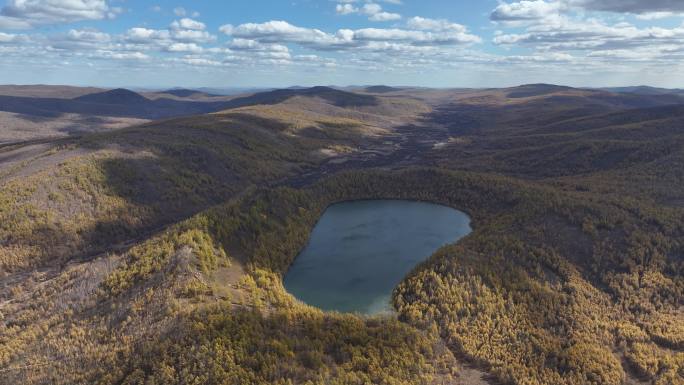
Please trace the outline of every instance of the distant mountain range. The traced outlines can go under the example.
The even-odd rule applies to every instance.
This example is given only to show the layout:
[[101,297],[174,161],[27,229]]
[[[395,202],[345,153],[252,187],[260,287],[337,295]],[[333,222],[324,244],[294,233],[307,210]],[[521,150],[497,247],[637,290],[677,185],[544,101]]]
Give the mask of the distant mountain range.
[[17,96],[13,95],[1,95],[2,91],[0,86],[0,111],[50,118],[55,118],[67,113],[97,116],[127,117],[152,120],[207,113],[226,109],[258,104],[275,104],[296,96],[320,97],[334,102],[340,106],[372,104],[375,100],[372,96],[353,93],[328,87],[294,88],[267,91],[235,98],[231,98],[198,90],[184,89],[173,89],[151,93],[142,94],[126,89],[115,89],[96,92],[69,98]]
[[297,86],[284,89],[272,89],[248,92],[238,95],[226,96],[227,89],[203,88],[199,89],[175,88],[164,90],[135,92],[127,89],[113,89],[85,88],[61,86],[0,86],[0,122],[12,127],[15,133],[3,133],[0,143],[35,137],[58,136],[79,132],[118,128],[128,124],[138,124],[145,121],[204,114],[248,106],[278,104],[296,97],[319,98],[337,107],[346,108],[372,108],[378,104],[378,97],[411,97],[417,92],[468,95],[468,103],[476,102],[478,110],[486,111],[485,105],[480,105],[478,98],[486,98],[489,105],[504,97],[510,103],[518,101],[503,110],[483,112],[481,116],[464,115],[475,113],[459,108],[459,115],[448,125],[469,127],[468,121],[492,120],[494,112],[498,117],[511,111],[518,111],[511,118],[515,123],[515,116],[528,116],[530,110],[546,112],[540,116],[550,120],[580,114],[611,112],[615,110],[645,108],[684,104],[684,90],[673,90],[643,86],[599,89],[583,89],[547,84],[529,84],[516,87],[497,89],[468,89],[438,90],[392,87],[381,85],[341,88],[322,86],[306,88]]
[[181,95],[185,91],[198,92],[209,95],[216,96],[232,96],[236,95],[270,91],[278,88],[268,87],[199,87],[195,88],[183,87],[175,87],[166,89],[162,88],[156,89],[137,89],[133,88],[134,91],[145,93],[148,92],[170,94],[176,94],[180,91]]
[[626,87],[604,88],[601,89],[611,92],[620,93],[630,93],[644,95],[664,95],[669,94],[684,95],[684,89],[673,89],[661,88],[646,86],[635,86],[631,87]]
[[71,99],[16,96],[0,96],[0,110],[9,112],[42,117],[57,117],[66,113],[100,116],[127,117],[145,119],[159,119],[212,112],[223,109],[226,105],[225,101],[221,102],[203,102],[168,99],[163,98],[152,100],[132,91],[124,89],[115,89],[81,96]]

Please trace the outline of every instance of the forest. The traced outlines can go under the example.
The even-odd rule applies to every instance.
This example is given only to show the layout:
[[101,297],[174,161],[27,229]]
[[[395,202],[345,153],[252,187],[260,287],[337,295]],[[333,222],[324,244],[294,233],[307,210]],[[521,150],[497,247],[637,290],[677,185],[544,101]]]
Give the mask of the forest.
[[[123,361],[117,356],[107,358],[116,371],[84,373],[85,378],[101,378],[103,383],[293,383],[434,383],[456,374],[453,356],[464,356],[491,372],[503,383],[556,384],[621,384],[624,379],[623,364],[657,384],[676,383],[682,376],[684,355],[680,352],[683,335],[676,311],[683,294],[682,279],[671,272],[678,267],[665,257],[681,247],[682,226],[675,218],[659,213],[641,213],[604,202],[600,196],[592,200],[500,177],[425,169],[393,173],[353,172],[333,177],[306,189],[279,188],[258,191],[232,204],[218,206],[189,219],[154,240],[132,249],[122,264],[107,275],[97,292],[119,319],[98,319],[108,327],[127,328],[135,323],[136,314],[167,295],[163,317],[179,317],[161,343],[108,341],[127,351]],[[364,198],[412,199],[445,204],[472,214],[474,232],[457,245],[445,247],[421,265],[395,290],[393,302],[402,323],[389,319],[325,313],[297,302],[282,288],[281,277],[307,240],[309,232],[324,209],[331,203]],[[223,284],[206,277],[232,263],[245,263],[250,274],[239,283],[240,289],[215,299]],[[184,273],[178,260],[188,248],[192,253],[186,287],[164,288],[151,286],[160,276]],[[136,296],[137,307],[118,308],[128,296]],[[584,263],[568,263],[570,256],[588,252]],[[67,338],[78,340],[80,336],[71,331]]]
[[[353,148],[394,145],[397,137],[382,137],[383,127],[368,128],[369,111],[336,111],[325,118],[286,105],[245,107],[237,112],[173,120],[79,138],[39,156],[35,163],[58,157],[53,166],[28,176],[11,178],[0,187],[0,276],[4,284],[0,293],[0,384],[459,384],[466,365],[488,373],[490,383],[544,385],[620,384],[637,381],[657,385],[679,384],[684,382],[684,210],[680,204],[684,157],[667,143],[678,143],[680,134],[639,147],[650,157],[642,161],[625,155],[634,143],[595,138],[589,143],[566,134],[508,131],[509,118],[518,112],[505,110],[500,121],[461,133],[453,127],[448,145],[437,150],[414,140],[415,126],[406,126],[412,159],[402,158],[407,149],[366,165]],[[472,219],[473,232],[456,244],[443,247],[413,270],[393,292],[395,316],[370,316],[324,312],[297,301],[283,289],[282,280],[326,208],[335,203],[363,199],[403,199],[438,203],[466,212]],[[553,168],[533,167],[548,158],[543,139],[557,140]],[[354,158],[349,163],[325,163],[320,147]],[[409,102],[381,102],[385,108],[426,110]],[[593,121],[620,121],[624,117],[610,115]]]

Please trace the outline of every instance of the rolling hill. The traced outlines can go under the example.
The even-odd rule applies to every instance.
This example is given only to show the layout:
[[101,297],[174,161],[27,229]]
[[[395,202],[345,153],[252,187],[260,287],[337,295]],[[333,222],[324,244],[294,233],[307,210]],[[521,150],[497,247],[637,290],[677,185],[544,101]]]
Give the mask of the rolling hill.
[[[542,85],[529,85],[507,89],[461,90],[399,89],[369,94],[324,87],[265,91],[210,104],[148,98],[126,90],[110,90],[68,99],[11,97],[5,107],[47,114],[68,108],[147,116],[194,111],[192,116],[177,116],[110,131],[0,147],[0,367],[2,384],[278,383],[429,384],[675,384],[684,381],[684,141],[684,100],[675,95],[645,95]],[[304,246],[315,223],[330,203],[358,199],[412,199],[442,204],[465,211],[473,218],[473,232],[459,243],[445,247],[415,269],[395,289],[392,301],[397,316],[373,317],[323,312],[296,301],[282,286],[282,277]]]
[[146,119],[158,119],[211,112],[226,108],[226,102],[208,102],[182,101],[167,99],[150,100],[137,93],[122,89],[116,89],[97,93],[80,96],[73,99],[39,98],[0,96],[0,111],[4,111],[42,117],[58,117],[63,114],[72,113],[96,116],[128,117]]
[[50,98],[57,98],[70,99],[85,95],[106,91],[106,89],[94,87],[80,87],[70,86],[48,85],[0,85],[0,95],[8,96],[25,97]]
[[219,95],[192,89],[176,88],[166,90],[150,92],[145,92],[144,96],[150,99],[172,99],[190,101],[223,101],[228,100],[231,98],[224,95]]
[[228,103],[227,108],[234,108],[252,105],[264,105],[277,104],[298,96],[322,98],[338,107],[353,107],[372,106],[378,104],[377,98],[371,96],[358,94],[327,87],[320,86],[318,87],[306,88],[284,89],[254,94],[250,96],[235,98]]
[[67,136],[93,132],[105,131],[147,122],[151,120],[212,112],[224,109],[229,98],[223,97],[212,97],[199,93],[186,97],[164,94],[153,94],[152,98],[124,89],[107,90],[87,88],[52,86],[0,86],[0,125],[3,129],[0,133],[0,143],[8,143]]
[[129,90],[123,89],[114,89],[107,91],[84,95],[73,99],[74,101],[83,103],[92,104],[115,105],[133,106],[138,103],[147,103],[149,100],[141,95]]
[[662,88],[646,86],[637,86],[633,87],[625,87],[605,88],[603,89],[610,92],[619,93],[627,93],[643,95],[684,95],[684,90],[678,89],[674,89]]
[[207,97],[213,97],[218,96],[199,91],[188,89],[171,89],[164,91],[160,92],[160,94],[167,94],[175,96],[182,98],[194,97],[198,96]]
[[379,85],[380,86],[370,86],[365,88],[364,91],[370,93],[376,93],[381,94],[385,93],[398,92],[402,90],[403,89],[398,88]]

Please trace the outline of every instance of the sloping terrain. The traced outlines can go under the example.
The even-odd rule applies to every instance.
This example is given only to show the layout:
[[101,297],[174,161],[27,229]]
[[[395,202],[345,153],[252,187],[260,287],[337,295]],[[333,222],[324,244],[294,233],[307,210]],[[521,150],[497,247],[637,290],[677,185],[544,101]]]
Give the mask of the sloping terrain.
[[[545,85],[532,85],[509,89],[477,90],[377,90],[372,95],[321,87],[272,91],[235,98],[215,112],[54,141],[0,147],[0,383],[207,384],[480,384],[484,381],[523,384],[675,384],[684,381],[684,137],[682,101],[676,96],[620,94]],[[393,301],[398,317],[363,317],[322,312],[297,302],[282,288],[282,278],[326,206],[339,201],[371,198],[425,200],[465,210],[473,219],[473,233],[457,244],[445,247],[411,273],[395,291]],[[86,96],[76,103],[124,106],[139,96],[120,91]]]
[[0,85],[0,95],[8,96],[46,98],[55,98],[72,99],[84,95],[102,92],[106,91],[106,89],[93,87],[79,87],[69,86],[47,85]]
[[[24,145],[10,145],[0,148],[3,161],[0,171],[6,198],[3,213],[4,239],[12,239],[12,253],[30,253],[34,259],[51,258],[54,262],[84,254],[80,247],[103,251],[107,245],[124,241],[126,237],[142,229],[151,229],[187,216],[199,210],[224,201],[251,186],[259,186],[299,175],[340,153],[354,153],[380,146],[395,126],[408,122],[427,107],[413,101],[379,100],[373,111],[364,107],[345,109],[314,93],[315,97],[295,96],[279,105],[260,105],[232,109],[212,114],[173,119],[135,126],[119,130],[50,142],[46,141]],[[112,104],[117,101],[124,104],[135,94],[86,95],[89,100],[106,98]],[[70,238],[78,239],[56,249],[49,247],[61,237]],[[22,248],[35,249],[39,244],[47,247],[42,258]],[[143,212],[150,217],[127,219],[120,214],[135,212]],[[28,262],[16,260],[19,266],[36,266]],[[111,216],[111,222],[105,225],[101,215]],[[5,271],[14,269],[4,264]],[[74,229],[60,228],[76,225]]]
[[[607,98],[599,94],[601,102],[609,99],[610,103],[602,106],[592,99],[579,102],[561,102],[556,109],[553,104],[558,96],[549,96],[541,99],[532,98],[526,103],[514,106],[502,105],[500,112],[487,113],[492,107],[481,104],[469,105],[462,109],[456,104],[436,112],[432,119],[450,125],[450,141],[442,147],[437,162],[452,168],[465,168],[473,170],[493,170],[527,178],[563,177],[611,170],[624,169],[639,164],[647,164],[681,150],[683,137],[684,109],[681,104],[671,104],[669,99],[655,101],[649,97],[636,103],[631,96],[625,101],[614,95]],[[652,106],[660,101],[661,106]],[[534,114],[534,110],[545,112]]]
[[366,88],[362,90],[369,93],[375,93],[382,94],[386,93],[399,92],[403,90],[400,88],[391,87],[379,85],[377,86],[372,86],[366,87]]
[[[202,104],[180,100],[167,100],[152,101],[136,93],[126,90],[103,90],[84,88],[68,88],[53,86],[33,86],[7,87],[0,87],[0,140],[0,144],[15,143],[59,137],[63,137],[110,130],[147,122],[151,119],[214,111],[222,107],[214,105]],[[61,90],[74,98],[58,95]]]
[[273,105],[298,97],[323,99],[336,107],[366,107],[376,109],[381,105],[373,96],[356,94],[327,87],[320,87],[280,90],[230,97],[213,95],[197,91],[183,89],[141,94],[125,89],[99,90],[92,93],[86,93],[92,89],[67,88],[63,92],[77,96],[72,98],[52,97],[64,87],[32,86],[11,87],[5,86],[5,92],[0,88],[0,143],[14,143],[24,141],[105,131],[154,120],[216,112],[232,108],[259,105]]
[[212,100],[228,99],[227,97],[191,89],[175,88],[162,91],[152,92],[146,92],[145,96],[151,99],[166,98],[184,100],[207,101]]
[[85,95],[72,99],[42,98],[35,98],[4,96],[0,96],[0,110],[10,112],[43,117],[58,117],[62,114],[71,113],[86,115],[124,117],[148,119],[156,119],[195,114],[199,114],[223,109],[226,103],[205,103],[190,101],[182,101],[167,99],[150,100],[134,92],[122,89],[116,89],[98,93]]
[[226,107],[233,108],[255,105],[269,105],[281,103],[291,98],[299,96],[317,97],[321,98],[338,107],[353,107],[374,106],[379,104],[378,99],[372,96],[359,94],[335,89],[328,87],[318,86],[320,87],[306,88],[302,89],[298,88],[283,89],[254,94],[249,96],[236,98],[232,100]]
[[56,117],[48,116],[40,116],[0,111],[0,144],[16,143],[77,135],[123,128],[138,124],[147,123],[147,119],[120,117],[96,116],[71,113],[62,114]]
[[654,87],[646,86],[636,86],[632,87],[623,87],[605,88],[603,89],[610,92],[619,93],[629,93],[641,95],[684,95],[684,90],[680,89],[671,89]]

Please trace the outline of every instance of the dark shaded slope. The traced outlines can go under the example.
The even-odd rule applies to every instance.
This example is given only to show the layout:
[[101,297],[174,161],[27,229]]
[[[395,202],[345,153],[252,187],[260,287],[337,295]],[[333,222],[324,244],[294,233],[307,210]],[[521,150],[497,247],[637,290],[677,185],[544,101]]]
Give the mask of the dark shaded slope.
[[[655,121],[664,121],[668,124],[663,125],[662,128],[669,127],[680,133],[684,133],[684,105],[672,105],[668,106],[662,106],[636,109],[578,118],[553,124],[540,130],[540,133],[589,131],[614,126],[619,126],[651,123]],[[658,136],[659,132],[652,132],[653,136]]]
[[[0,111],[4,111],[35,116],[54,118],[66,113],[103,116],[140,118],[145,119],[161,119],[215,112],[228,109],[246,106],[264,104],[268,105],[277,104],[296,96],[319,97],[338,107],[354,107],[373,106],[378,104],[378,100],[374,96],[357,94],[326,87],[314,87],[305,89],[285,89],[260,93],[227,101],[220,101],[214,102],[179,100],[164,98],[153,100],[148,99],[141,95],[125,89],[117,89],[83,96],[72,99],[16,97],[12,96],[0,96]],[[179,95],[189,95],[190,90],[178,90]]]
[[328,87],[313,87],[305,89],[283,89],[260,93],[245,97],[237,98],[227,103],[229,108],[235,108],[262,104],[271,105],[280,103],[297,96],[314,97],[318,97],[323,99],[338,107],[357,107],[374,106],[378,104],[377,98],[369,95],[362,95],[350,92],[335,89]]
[[661,115],[674,115],[678,105],[684,105],[684,98],[674,95],[648,95],[618,94],[601,91],[583,90],[556,86],[542,87],[534,87],[535,91],[542,92],[556,90],[560,91],[532,96],[530,85],[516,88],[525,90],[527,96],[523,97],[516,92],[512,99],[510,90],[490,90],[449,103],[438,106],[428,119],[447,127],[452,135],[489,135],[491,131],[514,131],[518,134],[536,131],[547,132],[564,123],[574,124],[578,119],[592,119],[609,114],[617,114],[609,119],[616,119],[626,111],[654,108],[641,114],[657,114],[658,108],[663,108]]
[[523,98],[537,96],[541,96],[551,94],[556,92],[563,91],[572,90],[572,88],[563,86],[552,85],[548,84],[531,84],[527,85],[523,85],[509,89],[507,93],[507,98]]
[[72,100],[84,103],[104,104],[123,105],[132,105],[138,103],[145,103],[150,100],[141,95],[132,91],[125,89],[113,89],[105,92],[89,94],[75,98]]
[[524,85],[504,90],[507,98],[512,99],[517,99],[537,97],[546,97],[545,100],[552,102],[554,106],[559,107],[566,105],[573,105],[579,102],[588,103],[598,106],[609,106],[619,108],[640,108],[671,104],[680,104],[684,103],[684,98],[674,93],[623,93],[600,90],[579,89],[570,87],[542,84],[534,84],[530,85]]
[[388,86],[378,85],[376,86],[370,86],[365,88],[365,92],[374,93],[388,93],[402,91],[402,89],[398,88],[390,87]]
[[680,104],[684,104],[684,98],[676,95],[647,95],[625,94],[619,94],[604,92],[598,92],[590,95],[587,99],[592,102],[607,104],[619,108],[644,108]]
[[216,97],[220,95],[217,95],[208,93],[190,89],[184,89],[181,88],[177,89],[171,89],[159,92],[156,94],[163,95],[170,95],[182,98],[199,97],[197,96],[206,97]]
[[[649,96],[613,94],[601,91],[590,91],[582,96],[583,90],[573,90],[518,102],[467,104],[454,103],[437,108],[429,117],[430,121],[447,126],[452,136],[459,137],[458,144],[450,145],[437,155],[439,164],[455,168],[502,173],[522,178],[537,179],[583,175],[595,172],[604,172],[628,169],[640,164],[655,162],[680,152],[684,145],[684,104],[667,105],[679,99],[671,96]],[[644,108],[630,108],[630,106],[647,106]]]
[[627,93],[641,95],[684,95],[684,90],[680,89],[671,89],[654,87],[646,86],[634,86],[632,87],[625,87],[603,88],[603,90],[615,93]]
[[127,90],[119,89],[110,91],[82,96],[74,99],[39,98],[4,96],[0,96],[0,111],[4,111],[34,116],[55,118],[67,113],[102,116],[142,118],[140,119],[159,119],[206,113],[222,110],[226,107],[226,102],[206,102],[184,101],[166,99],[150,100],[138,94]]

